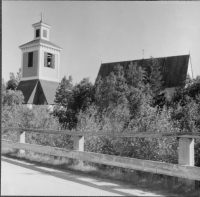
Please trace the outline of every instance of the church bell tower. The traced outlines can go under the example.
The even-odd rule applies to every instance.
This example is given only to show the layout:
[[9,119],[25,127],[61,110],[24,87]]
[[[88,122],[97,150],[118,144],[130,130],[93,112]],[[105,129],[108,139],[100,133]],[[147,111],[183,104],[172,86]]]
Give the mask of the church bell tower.
[[20,82],[16,90],[21,90],[24,95],[24,100],[26,104],[54,104],[55,94],[57,86],[58,88],[59,82],[60,56],[60,53],[62,49],[58,46],[50,42],[50,32],[51,26],[43,22],[43,16],[41,13],[41,21],[32,25],[34,30],[34,39],[27,43],[18,47],[22,50],[22,61],[21,65],[22,77]]

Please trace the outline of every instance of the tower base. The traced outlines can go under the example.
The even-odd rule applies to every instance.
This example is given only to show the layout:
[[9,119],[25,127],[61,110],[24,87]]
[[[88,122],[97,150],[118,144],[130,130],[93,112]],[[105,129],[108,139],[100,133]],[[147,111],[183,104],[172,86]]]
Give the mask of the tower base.
[[50,105],[54,104],[56,89],[58,88],[59,84],[58,82],[50,81],[39,79],[33,79],[35,80],[20,81],[19,86],[18,84],[17,90],[23,91],[22,92],[24,96],[24,103],[27,104],[32,104],[39,105],[46,104]]

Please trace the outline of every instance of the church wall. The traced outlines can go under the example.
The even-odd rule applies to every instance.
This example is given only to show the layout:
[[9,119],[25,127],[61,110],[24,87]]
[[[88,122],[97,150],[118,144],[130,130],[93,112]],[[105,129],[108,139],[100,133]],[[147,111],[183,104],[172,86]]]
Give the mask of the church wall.
[[22,76],[23,78],[28,77],[30,77],[37,76],[38,66],[38,51],[36,50],[37,51],[33,51],[33,63],[32,67],[28,67],[28,53],[30,52],[27,52],[23,53],[23,69]]
[[[44,27],[41,27],[41,38],[45,40],[49,40],[50,38],[48,37],[50,37],[49,33],[50,33],[48,28]],[[43,30],[46,30],[47,33],[47,37],[44,37],[43,34]]]
[[[40,66],[39,75],[41,79],[49,80],[54,81],[60,82],[59,81],[59,55],[60,55],[58,51],[56,50],[54,50],[48,47],[41,47],[40,50],[40,58],[39,62]],[[46,52],[50,53],[54,55],[55,55],[55,68],[51,68],[47,67],[44,66],[44,53]]]

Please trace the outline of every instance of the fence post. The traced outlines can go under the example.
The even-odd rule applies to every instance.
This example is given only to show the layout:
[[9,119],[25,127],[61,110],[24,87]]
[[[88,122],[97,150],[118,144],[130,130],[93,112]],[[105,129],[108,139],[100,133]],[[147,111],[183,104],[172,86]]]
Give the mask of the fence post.
[[[194,166],[194,139],[186,137],[185,138],[184,136],[179,138],[179,143],[178,160],[178,164],[183,165]],[[179,182],[186,184],[188,186],[194,187],[195,185],[195,181],[182,178],[178,178]]]
[[[25,143],[25,131],[17,131],[17,142],[24,143]],[[17,151],[18,153],[22,154],[26,153],[24,152],[26,151],[21,149]]]
[[[73,136],[74,138],[74,140],[73,149],[79,151],[84,151],[84,136],[75,136],[77,135]],[[73,160],[73,164],[78,165],[84,166],[83,165],[83,161],[77,160]]]
[[80,151],[84,151],[84,136],[74,136],[74,142],[73,149],[76,150]]

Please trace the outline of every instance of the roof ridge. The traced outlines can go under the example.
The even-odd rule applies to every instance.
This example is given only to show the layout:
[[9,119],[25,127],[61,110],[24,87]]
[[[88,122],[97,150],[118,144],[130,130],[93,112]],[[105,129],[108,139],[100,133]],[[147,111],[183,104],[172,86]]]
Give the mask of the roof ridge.
[[[134,61],[145,60],[149,60],[152,58],[147,58],[143,59],[139,59],[131,60],[119,61],[113,62],[101,63],[101,65],[106,64],[116,63],[129,62]],[[153,59],[165,58],[174,57],[185,56],[189,56],[189,54],[185,54],[187,55],[176,55],[172,56],[158,57],[153,57]]]

